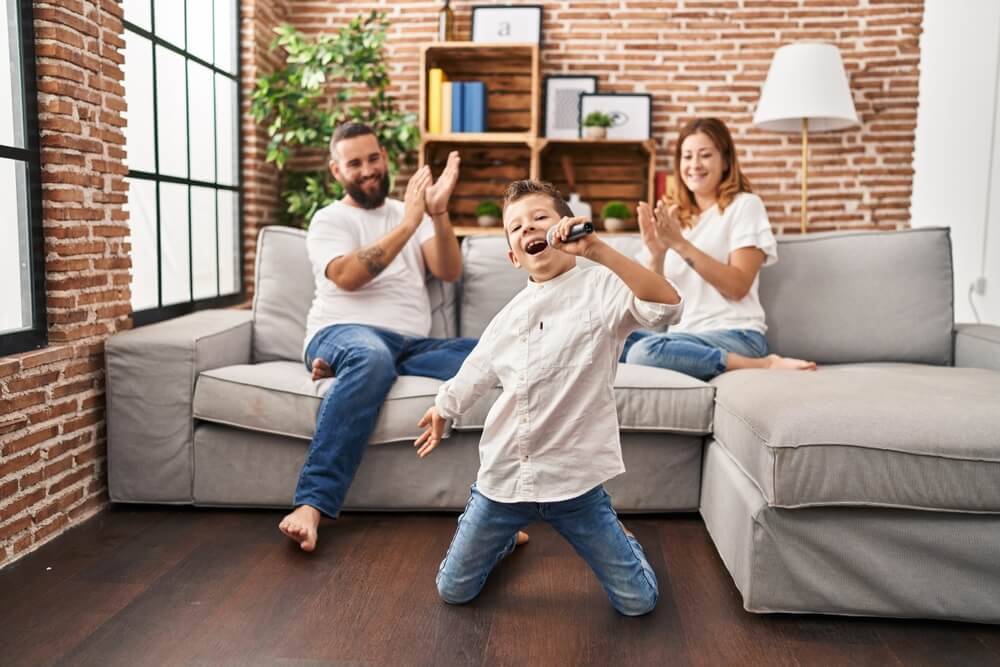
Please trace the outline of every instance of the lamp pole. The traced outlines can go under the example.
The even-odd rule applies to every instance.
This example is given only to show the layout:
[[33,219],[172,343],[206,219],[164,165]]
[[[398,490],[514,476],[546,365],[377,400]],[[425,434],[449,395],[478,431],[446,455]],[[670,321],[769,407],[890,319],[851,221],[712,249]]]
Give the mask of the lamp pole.
[[802,117],[801,141],[802,151],[802,174],[801,197],[801,220],[800,225],[801,233],[805,234],[807,230],[807,201],[808,179],[808,118]]

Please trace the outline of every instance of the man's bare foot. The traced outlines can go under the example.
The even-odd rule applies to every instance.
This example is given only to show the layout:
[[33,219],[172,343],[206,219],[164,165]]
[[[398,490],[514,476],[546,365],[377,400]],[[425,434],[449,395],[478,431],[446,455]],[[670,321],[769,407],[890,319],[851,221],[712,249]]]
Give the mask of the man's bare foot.
[[516,535],[516,546],[520,546],[526,544],[530,539],[529,535],[523,531],[518,531]]
[[801,370],[816,370],[817,366],[815,362],[802,360],[794,358],[780,356],[776,354],[772,354],[765,357],[768,363],[767,368],[772,369]]
[[320,358],[316,358],[312,364],[312,380],[315,381],[326,378],[332,377],[333,373],[332,369],[327,362]]
[[280,522],[279,527],[282,533],[298,544],[303,551],[310,552],[314,551],[318,537],[318,527],[321,515],[318,510],[308,505],[301,505],[289,514]]

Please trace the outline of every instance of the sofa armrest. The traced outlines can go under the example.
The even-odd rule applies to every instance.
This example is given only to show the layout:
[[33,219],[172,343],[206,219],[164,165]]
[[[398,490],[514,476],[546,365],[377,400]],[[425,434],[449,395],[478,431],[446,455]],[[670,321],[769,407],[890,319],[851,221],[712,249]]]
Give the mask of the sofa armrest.
[[1000,326],[985,324],[956,324],[955,329],[954,341],[955,353],[955,366],[964,367],[974,367],[1000,371]]
[[207,310],[117,334],[108,340],[105,351],[108,443],[108,470],[110,499],[116,502],[191,503],[193,479],[193,428],[192,405],[195,382],[200,372],[229,365],[250,363],[251,354],[251,310]]

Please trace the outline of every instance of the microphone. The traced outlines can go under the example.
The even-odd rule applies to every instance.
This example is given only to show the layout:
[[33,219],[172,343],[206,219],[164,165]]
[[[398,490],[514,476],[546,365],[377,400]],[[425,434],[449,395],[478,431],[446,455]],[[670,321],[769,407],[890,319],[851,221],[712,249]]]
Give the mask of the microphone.
[[[570,229],[567,239],[563,243],[575,241],[585,236],[594,232],[594,226],[590,221],[573,225]],[[558,227],[554,226],[549,228],[546,234],[546,242],[552,247],[557,229]]]

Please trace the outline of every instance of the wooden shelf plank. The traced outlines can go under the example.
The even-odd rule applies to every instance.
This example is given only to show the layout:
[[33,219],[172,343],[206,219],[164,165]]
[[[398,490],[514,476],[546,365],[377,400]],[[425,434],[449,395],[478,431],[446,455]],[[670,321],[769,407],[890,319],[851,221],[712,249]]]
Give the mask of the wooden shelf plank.
[[426,133],[421,137],[424,144],[431,142],[466,143],[517,143],[532,146],[535,141],[530,133],[520,132],[489,132],[487,133]]

